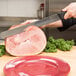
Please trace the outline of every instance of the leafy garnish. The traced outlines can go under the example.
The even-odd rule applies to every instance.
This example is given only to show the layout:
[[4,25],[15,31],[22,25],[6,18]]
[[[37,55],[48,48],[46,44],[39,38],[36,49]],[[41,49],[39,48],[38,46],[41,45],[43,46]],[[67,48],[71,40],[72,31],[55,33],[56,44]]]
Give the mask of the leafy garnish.
[[0,45],[0,56],[3,56],[4,55],[6,51],[5,50],[5,45]]
[[59,49],[63,51],[70,51],[72,47],[72,45],[73,47],[75,43],[74,40],[70,40],[58,39],[54,39],[53,37],[49,37],[47,43],[45,50],[45,52],[57,52],[57,49]]

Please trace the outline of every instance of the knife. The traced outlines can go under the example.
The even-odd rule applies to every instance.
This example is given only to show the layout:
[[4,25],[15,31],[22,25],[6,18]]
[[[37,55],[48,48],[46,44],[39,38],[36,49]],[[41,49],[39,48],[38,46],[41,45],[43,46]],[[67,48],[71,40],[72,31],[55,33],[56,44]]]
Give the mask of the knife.
[[59,12],[59,13],[46,17],[43,19],[32,23],[21,26],[14,29],[4,31],[0,33],[0,40],[4,40],[5,38],[13,35],[18,34],[25,31],[23,30],[29,26],[34,25],[39,27],[45,25],[49,24],[50,23],[54,22],[58,20],[60,20],[60,18],[58,14],[66,13],[64,12]]

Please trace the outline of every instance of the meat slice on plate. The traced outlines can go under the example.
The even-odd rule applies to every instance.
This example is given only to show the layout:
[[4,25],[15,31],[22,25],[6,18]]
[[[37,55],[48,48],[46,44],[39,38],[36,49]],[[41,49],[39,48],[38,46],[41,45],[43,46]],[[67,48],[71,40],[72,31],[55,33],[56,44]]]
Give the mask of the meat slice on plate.
[[[41,53],[44,49],[46,45],[46,37],[44,33],[39,27],[32,25],[30,26],[25,29],[26,31],[19,34],[14,35],[7,38],[6,38],[5,42],[6,50],[9,54],[16,56],[22,56],[31,55],[35,55]],[[32,21],[28,21],[19,25],[15,25],[10,28],[11,29],[12,29],[22,26],[31,22]]]
[[70,73],[70,68],[69,64],[59,59],[53,57],[41,56],[24,56],[26,57],[19,58],[11,61],[6,64],[4,68],[4,72],[6,76],[68,76],[69,71]]

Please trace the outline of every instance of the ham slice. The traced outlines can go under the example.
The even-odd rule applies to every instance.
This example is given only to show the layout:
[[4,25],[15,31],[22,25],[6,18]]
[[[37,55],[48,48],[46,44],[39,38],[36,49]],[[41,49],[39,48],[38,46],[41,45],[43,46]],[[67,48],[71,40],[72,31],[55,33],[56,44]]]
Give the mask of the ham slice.
[[53,57],[41,56],[24,56],[26,57],[18,58],[7,63],[4,68],[4,72],[6,76],[68,76],[69,71],[70,73],[70,68],[69,64],[59,59]]
[[[14,35],[7,38],[6,38],[5,42],[6,50],[9,54],[16,56],[22,56],[31,55],[35,55],[41,53],[44,49],[46,45],[46,38],[44,33],[39,27],[32,25],[30,26],[25,29],[26,31],[19,34]],[[15,25],[10,28],[11,29],[13,29],[19,27],[23,25],[25,25],[31,22],[31,20],[29,21],[27,21],[19,25]]]

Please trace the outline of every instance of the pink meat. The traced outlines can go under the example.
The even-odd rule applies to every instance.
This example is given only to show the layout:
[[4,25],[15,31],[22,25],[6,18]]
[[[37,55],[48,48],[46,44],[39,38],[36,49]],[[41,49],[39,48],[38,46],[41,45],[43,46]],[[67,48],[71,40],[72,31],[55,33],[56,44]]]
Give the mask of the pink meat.
[[[46,38],[44,33],[39,27],[35,26],[31,25],[33,26],[30,26],[25,29],[26,31],[19,34],[14,35],[7,38],[6,38],[5,42],[6,50],[9,54],[16,56],[22,56],[31,55],[35,55],[41,53],[44,49],[46,45]],[[19,25],[15,25],[10,28],[11,29],[19,27],[26,24],[30,23],[31,22],[27,22],[23,23]]]
[[4,70],[5,75],[8,76],[68,76],[69,71],[70,73],[70,68],[69,64],[59,59],[53,57],[41,56],[24,56],[26,57],[18,58],[16,59],[11,61],[5,65]]

